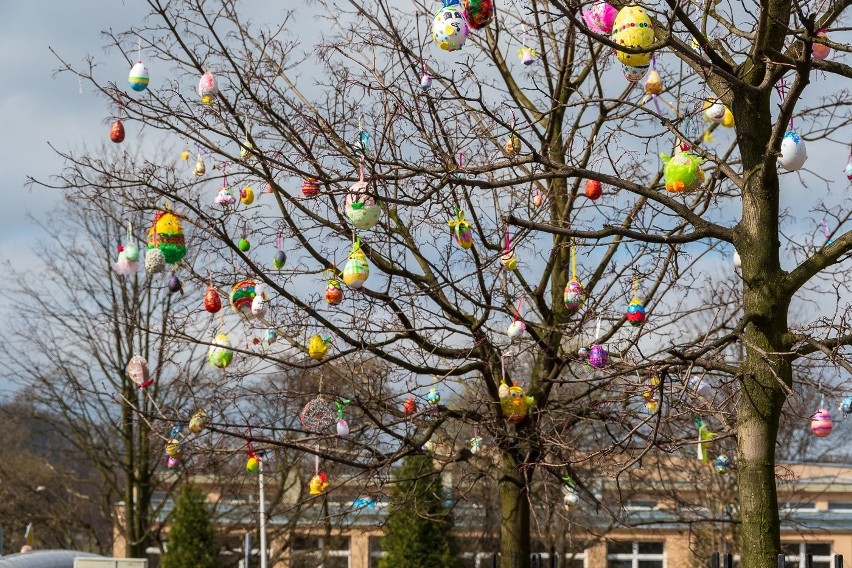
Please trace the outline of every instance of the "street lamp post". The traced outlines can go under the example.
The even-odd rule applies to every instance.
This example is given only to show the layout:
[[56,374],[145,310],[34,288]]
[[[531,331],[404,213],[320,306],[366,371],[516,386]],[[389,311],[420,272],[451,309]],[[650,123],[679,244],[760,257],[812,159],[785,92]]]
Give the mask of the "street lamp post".
[[259,470],[258,469],[259,476],[259,529],[260,537],[259,541],[260,553],[260,568],[267,568],[267,552],[266,529],[266,522],[267,522],[265,506],[264,468],[265,454],[260,451]]

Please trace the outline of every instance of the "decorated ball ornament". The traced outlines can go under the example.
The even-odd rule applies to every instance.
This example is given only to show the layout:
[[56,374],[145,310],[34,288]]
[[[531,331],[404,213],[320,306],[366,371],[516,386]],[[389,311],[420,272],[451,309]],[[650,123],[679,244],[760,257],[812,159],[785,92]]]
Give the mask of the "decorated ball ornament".
[[215,98],[219,93],[216,78],[211,72],[207,71],[201,77],[198,84],[197,91],[202,104],[212,104]]
[[[636,5],[630,5],[621,9],[614,19],[611,36],[612,41],[619,45],[631,48],[646,49],[652,46],[654,42],[654,35],[653,26],[650,18],[643,8]],[[617,49],[616,54],[622,64],[633,67],[647,66],[651,63],[652,52],[640,53],[628,53]]]
[[577,278],[572,278],[566,285],[563,298],[565,306],[570,313],[574,313],[578,312],[582,304],[584,297],[584,288]]
[[436,14],[433,21],[432,30],[432,37],[440,49],[452,52],[462,48],[469,34],[469,29],[468,24],[464,17],[463,12],[458,0],[443,0],[443,6]]
[[286,264],[287,258],[286,253],[282,250],[277,250],[273,258],[272,263],[273,267],[277,270],[283,269]]
[[230,303],[233,310],[237,313],[251,319],[252,315],[251,308],[254,298],[258,295],[255,281],[251,279],[246,279],[235,284],[229,297]]
[[424,70],[423,74],[421,76],[419,84],[421,90],[425,92],[431,88],[433,80],[430,74]]
[[164,272],[166,265],[166,261],[164,255],[157,247],[153,249],[149,249],[146,253],[144,262],[146,273],[153,274]]
[[126,367],[126,373],[129,379],[135,383],[140,388],[144,388],[153,384],[154,380],[150,375],[148,364],[146,359],[138,355],[134,355],[129,361]]
[[311,479],[309,483],[309,491],[310,495],[320,495],[326,492],[329,486],[328,476],[323,472],[317,472]]
[[[831,52],[831,48],[827,45],[820,43],[812,43],[812,54],[813,58],[820,60],[824,60],[829,56]],[[825,39],[827,36],[826,31],[824,28],[817,31],[816,37]]]
[[237,198],[234,194],[232,190],[228,186],[224,186],[220,188],[213,200],[215,204],[225,207],[234,206],[237,202]]
[[606,2],[598,0],[588,9],[582,11],[583,19],[589,29],[594,32],[603,35],[612,33],[615,20],[618,14],[618,10]]
[[362,164],[361,171],[361,177],[359,181],[352,185],[345,199],[344,205],[346,214],[351,223],[357,228],[361,230],[368,230],[377,224],[381,216],[381,204],[370,195],[371,189],[369,185],[364,179],[364,170]]
[[731,464],[730,459],[727,455],[721,454],[716,458],[714,466],[716,471],[721,474],[727,473],[730,469]]
[[221,310],[222,305],[220,297],[216,289],[212,285],[209,285],[204,297],[204,307],[207,312],[214,314]]
[[629,323],[634,326],[640,326],[646,319],[646,310],[639,298],[634,296],[634,297],[629,303],[626,312],[626,318]]
[[575,488],[571,477],[563,477],[564,484],[562,488],[563,494],[563,506],[565,510],[569,512],[575,509],[579,502],[579,496]]
[[705,101],[703,115],[708,122],[721,124],[725,115],[725,105],[719,99],[714,101]]
[[301,190],[303,195],[307,197],[315,196],[320,193],[320,186],[318,181],[314,178],[307,178],[303,180]]
[[183,259],[187,252],[183,230],[178,216],[170,211],[156,211],[154,218],[154,223],[148,231],[148,250],[159,249],[162,253],[165,262],[169,264],[175,264]]
[[191,433],[197,434],[201,432],[206,428],[208,418],[206,410],[198,410],[192,417],[189,422],[188,428]]
[[121,120],[117,119],[113,124],[110,129],[109,136],[111,141],[115,143],[120,143],[124,141],[125,137],[125,130],[123,124]]
[[227,368],[233,361],[234,357],[234,353],[231,349],[232,345],[227,335],[221,333],[216,335],[211,344],[208,351],[208,361],[211,366],[221,369]]
[[316,361],[321,361],[326,355],[331,345],[331,337],[323,338],[319,335],[314,335],[309,342],[308,349],[309,356]]
[[501,396],[500,402],[504,417],[507,422],[511,424],[518,423],[524,421],[528,415],[529,409],[533,407],[535,402],[534,398],[526,395],[523,388],[515,385],[508,388],[505,392],[505,396]]
[[314,433],[321,433],[328,430],[336,422],[337,414],[334,404],[320,395],[307,403],[303,408],[300,414],[300,421],[304,430]]
[[128,82],[131,89],[137,92],[141,92],[147,89],[149,82],[149,73],[147,68],[141,60],[134,64],[129,73]]
[[487,26],[493,20],[494,14],[494,4],[493,0],[463,0],[462,11],[464,19],[470,29],[475,30],[479,30]]
[[700,166],[704,162],[703,158],[696,155],[689,150],[680,150],[674,156],[670,157],[666,153],[661,153],[661,157],[664,164],[665,186],[668,191],[674,193],[681,193],[691,191],[699,187],[705,181],[705,176],[703,171]]
[[780,154],[778,158],[778,162],[786,171],[797,171],[803,167],[808,157],[805,142],[796,132],[791,130],[786,133],[783,138],[780,149]]
[[601,182],[596,180],[586,180],[585,184],[584,189],[585,196],[589,199],[594,201],[598,199],[602,196],[602,190],[603,190]]
[[829,411],[824,408],[819,408],[812,416],[810,420],[811,422],[811,429],[814,435],[818,437],[825,437],[832,433],[833,425],[833,421]]
[[465,220],[465,215],[463,211],[457,208],[456,209],[456,218],[447,222],[453,233],[456,242],[462,249],[469,250],[473,244],[473,237],[470,223]]
[[363,286],[369,276],[369,264],[365,255],[360,246],[360,240],[356,239],[354,243],[343,272],[343,280],[349,288],[359,289]]
[[605,368],[608,362],[608,353],[602,345],[598,344],[593,344],[590,348],[588,354],[588,362],[593,368],[600,369]]
[[245,252],[249,251],[251,247],[250,241],[245,237],[242,237],[238,242],[238,247],[240,251]]
[[258,318],[262,318],[266,315],[267,311],[267,304],[266,299],[263,294],[257,294],[252,301],[251,308],[251,312],[254,317]]

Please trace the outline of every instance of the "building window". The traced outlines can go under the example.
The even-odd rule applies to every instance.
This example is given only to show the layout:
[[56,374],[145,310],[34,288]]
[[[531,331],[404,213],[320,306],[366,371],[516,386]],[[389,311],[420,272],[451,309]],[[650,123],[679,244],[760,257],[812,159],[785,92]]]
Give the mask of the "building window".
[[825,543],[801,542],[793,543],[782,543],[782,551],[785,556],[786,568],[806,568],[806,555],[809,554],[813,555],[813,561],[812,568],[831,568],[831,543]]
[[369,564],[370,568],[378,568],[380,559],[387,554],[383,551],[382,544],[382,537],[369,537]]
[[852,502],[844,502],[828,501],[828,510],[834,513],[852,513]]
[[612,541],[607,543],[607,568],[665,568],[664,542],[646,542]]
[[350,562],[350,542],[348,537],[318,537],[302,536],[294,539],[291,556],[290,568],[349,568]]

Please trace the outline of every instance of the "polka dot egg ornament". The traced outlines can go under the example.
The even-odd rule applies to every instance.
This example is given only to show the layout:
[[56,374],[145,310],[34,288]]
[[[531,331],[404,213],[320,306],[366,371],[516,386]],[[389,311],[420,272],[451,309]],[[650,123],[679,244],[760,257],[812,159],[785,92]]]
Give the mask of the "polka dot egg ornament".
[[433,21],[432,32],[433,39],[442,50],[453,52],[462,48],[469,34],[469,26],[463,15],[462,9],[458,0],[443,0],[443,6],[436,14]]
[[[649,48],[654,42],[654,34],[652,22],[645,10],[635,5],[629,5],[619,11],[613,23],[611,38],[613,42],[626,47],[637,48]],[[653,53],[629,53],[617,50],[616,53],[619,60],[622,64],[633,67],[649,66]]]
[[833,426],[833,421],[829,411],[824,408],[819,408],[811,418],[811,429],[815,436],[820,437],[826,437],[832,432]]

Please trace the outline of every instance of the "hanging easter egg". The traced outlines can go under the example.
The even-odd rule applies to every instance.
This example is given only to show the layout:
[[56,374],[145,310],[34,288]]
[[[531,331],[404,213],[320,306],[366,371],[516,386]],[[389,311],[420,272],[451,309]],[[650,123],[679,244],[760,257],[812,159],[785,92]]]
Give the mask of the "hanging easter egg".
[[432,406],[437,406],[440,402],[441,398],[440,394],[435,387],[431,387],[426,396],[426,401]]
[[588,362],[593,367],[599,369],[606,367],[608,360],[608,353],[602,345],[598,344],[593,344],[590,349],[588,355]]
[[644,88],[647,95],[660,95],[664,89],[659,73],[654,68],[648,73]]
[[166,456],[166,466],[169,471],[175,471],[180,468],[181,462],[179,458],[174,456]]
[[593,201],[599,199],[602,195],[602,185],[599,181],[595,180],[586,180],[584,188],[584,192],[587,198]]
[[421,77],[419,85],[422,91],[426,91],[431,88],[433,80],[431,76],[427,73],[425,71]]
[[639,326],[646,320],[646,312],[643,304],[636,296],[629,302],[626,313],[626,318],[629,323],[634,326]]
[[518,262],[515,253],[511,250],[504,249],[503,253],[501,254],[500,261],[501,264],[506,270],[513,271],[517,269],[517,264]]
[[251,455],[247,460],[245,468],[248,473],[258,473],[260,466],[260,460],[257,456]]
[[320,193],[320,189],[319,182],[313,178],[306,178],[303,182],[301,189],[304,196],[314,196]]
[[580,308],[582,304],[584,296],[584,290],[582,285],[577,278],[572,278],[567,284],[564,291],[563,299],[567,310],[571,313],[576,313]]
[[522,422],[526,419],[530,408],[534,405],[534,398],[526,395],[524,389],[518,386],[513,386],[508,388],[506,397],[501,397],[501,406],[505,420],[511,424]]
[[463,16],[462,10],[458,0],[443,0],[443,6],[436,14],[433,21],[432,30],[432,35],[433,39],[442,50],[451,51],[455,51],[462,48],[466,40],[469,33],[468,23]]
[[721,124],[725,116],[726,107],[721,101],[717,100],[713,101],[705,101],[703,115],[708,122]]
[[725,112],[721,123],[723,127],[731,128],[735,125],[735,121],[734,116],[731,110],[725,105]]
[[214,367],[222,369],[227,368],[233,361],[234,353],[231,349],[232,345],[227,335],[221,333],[216,335],[208,351],[208,362]]
[[481,29],[488,25],[493,20],[494,14],[494,4],[493,0],[464,0],[462,12],[465,21],[470,29],[475,30]]
[[532,198],[532,202],[535,207],[539,207],[543,204],[544,198],[543,194],[537,189],[533,192]]
[[194,170],[194,174],[198,177],[203,176],[206,172],[206,166],[203,160],[199,157],[195,165]]
[[247,187],[242,188],[240,192],[240,198],[241,202],[245,205],[250,205],[254,202],[255,198],[255,194],[254,190],[250,187],[246,186]]
[[411,396],[408,396],[404,402],[403,407],[403,413],[407,415],[411,415],[417,412],[417,407],[415,399]]
[[[613,25],[611,38],[614,43],[627,47],[636,48],[649,48],[654,42],[654,33],[652,23],[650,18],[643,8],[636,5],[630,5],[621,9],[616,16]],[[646,66],[650,64],[652,53],[629,53],[617,50],[616,55],[622,64],[634,67]]]
[[653,376],[650,380],[650,386],[641,394],[645,400],[645,406],[649,413],[653,414],[658,410],[659,404],[656,395],[656,389],[658,389],[660,384],[660,380],[658,376]]
[[175,439],[170,439],[165,446],[165,453],[169,456],[176,457],[180,451],[180,444],[179,440]]
[[251,247],[250,241],[245,237],[242,237],[238,242],[238,247],[240,251],[245,252],[249,251]]
[[252,314],[251,307],[254,299],[257,295],[255,281],[250,279],[246,279],[235,284],[230,295],[230,303],[233,310],[239,314],[250,318]]
[[818,437],[826,437],[832,432],[833,426],[833,422],[830,413],[827,409],[822,408],[817,410],[811,418],[811,431]]
[[127,245],[123,246],[119,245],[119,253],[117,261],[113,265],[113,270],[120,275],[129,275],[135,273],[139,267],[138,261],[139,255],[138,248],[132,244],[133,250],[129,252],[135,251],[135,260],[131,260],[131,254],[128,252],[131,245]]
[[175,293],[182,292],[182,283],[177,275],[172,274],[168,281],[167,286],[170,293]]
[[281,270],[285,265],[287,260],[287,256],[283,250],[277,250],[273,258],[272,263],[273,267],[277,270]]
[[563,486],[563,506],[566,511],[573,511],[579,503],[579,497],[576,491],[573,486]]
[[203,74],[199,81],[197,90],[202,104],[211,104],[219,92],[216,79],[212,73],[208,71]]
[[150,274],[154,274],[162,272],[165,270],[166,264],[165,258],[162,252],[157,248],[149,249],[146,254],[144,263],[146,272]]
[[126,369],[126,373],[129,379],[135,383],[140,388],[144,388],[153,384],[154,380],[150,375],[147,361],[143,357],[136,355],[131,358],[128,363]]
[[464,212],[457,208],[456,219],[451,219],[448,223],[452,230],[457,244],[463,249],[467,250],[471,248],[473,244],[473,237],[470,223],[465,220]]
[[174,213],[167,211],[157,211],[155,215],[153,224],[148,231],[148,246],[149,251],[156,248],[160,250],[166,263],[174,264],[182,260],[187,252],[183,230],[181,226],[179,217]]
[[675,193],[679,193],[691,191],[699,187],[704,182],[705,176],[703,171],[700,167],[704,160],[690,151],[680,151],[670,158],[666,153],[661,153],[661,157],[664,163],[665,186],[668,191]]
[[138,247],[134,241],[132,236],[129,235],[123,251],[128,261],[136,263],[139,259],[140,253]]
[[504,152],[511,157],[516,155],[520,152],[521,148],[521,140],[515,133],[510,133],[507,138],[504,144]]
[[189,422],[188,428],[190,432],[197,434],[201,432],[206,428],[207,424],[207,414],[205,410],[200,410],[192,416]]
[[483,440],[480,436],[475,436],[469,440],[469,449],[472,455],[477,455],[481,451],[483,444]]
[[741,258],[738,252],[739,251],[734,250],[732,259],[732,263],[735,269],[737,269],[741,268],[742,264]]
[[242,143],[240,147],[240,158],[245,161],[246,160],[250,160],[255,157],[253,151],[254,147],[247,137]]
[[310,479],[309,486],[309,491],[310,495],[320,495],[324,493],[328,488],[329,484],[327,476],[324,472],[319,472]]
[[507,330],[507,334],[510,339],[517,339],[521,337],[523,333],[526,329],[525,323],[520,320],[514,320],[510,325]]
[[369,186],[367,182],[361,180],[353,185],[350,189],[345,199],[345,211],[347,216],[354,226],[359,229],[364,230],[370,229],[377,224],[381,216],[381,205],[372,196],[368,194]]
[[317,361],[321,361],[327,353],[331,343],[331,337],[323,339],[320,335],[314,335],[309,342],[308,351],[311,358]]
[[356,240],[343,271],[343,281],[351,288],[358,289],[363,286],[369,275],[369,265],[366,256],[360,248],[360,241]]
[[215,314],[222,308],[221,300],[218,293],[214,287],[210,284],[204,297],[204,307],[207,312]]
[[[824,44],[818,43],[812,43],[812,54],[813,58],[820,60],[824,60],[830,55],[831,49],[830,47]],[[823,38],[827,38],[826,29],[821,29],[816,33],[816,37]]]
[[325,289],[325,300],[328,305],[332,306],[340,304],[344,298],[344,294],[343,290],[340,286],[339,281],[335,279],[330,279]]
[[598,0],[588,9],[582,11],[583,19],[589,29],[594,32],[602,35],[612,33],[615,20],[618,14],[618,10],[606,2]]
[[138,92],[142,92],[148,87],[149,81],[149,73],[147,68],[141,60],[134,64],[129,73],[128,81],[131,89]]
[[623,64],[622,67],[623,74],[628,81],[632,83],[635,83],[641,80],[645,75],[648,69],[648,65],[640,66],[636,66]]
[[726,454],[721,454],[716,458],[714,468],[718,473],[723,474],[728,472],[730,468],[730,459]]
[[236,204],[237,198],[229,187],[223,186],[218,192],[213,201],[216,204],[225,207],[231,206]]
[[807,158],[807,152],[804,140],[794,131],[788,131],[783,138],[780,149],[780,155],[777,162],[787,171],[796,171],[802,168]]
[[337,414],[335,407],[332,403],[321,396],[318,396],[307,403],[300,413],[300,421],[304,430],[315,433],[321,433],[327,430],[336,422]]
[[532,65],[535,61],[537,57],[537,53],[536,50],[528,47],[523,47],[519,49],[519,58],[522,64],[526,66]]
[[348,424],[345,419],[338,419],[336,424],[337,434],[340,437],[344,437],[348,436],[350,432]]
[[841,400],[840,410],[844,413],[844,417],[852,412],[852,396],[844,396]]
[[267,306],[266,301],[262,294],[258,294],[252,301],[251,306],[251,312],[253,316],[257,318],[261,318],[265,316],[267,312]]
[[110,129],[109,136],[111,141],[115,143],[121,143],[125,138],[125,130],[121,120],[116,120]]
[[849,181],[852,181],[852,159],[850,159],[845,168],[844,171]]

